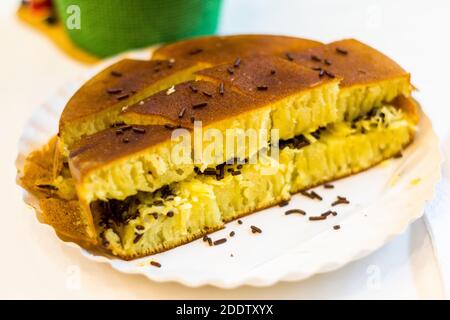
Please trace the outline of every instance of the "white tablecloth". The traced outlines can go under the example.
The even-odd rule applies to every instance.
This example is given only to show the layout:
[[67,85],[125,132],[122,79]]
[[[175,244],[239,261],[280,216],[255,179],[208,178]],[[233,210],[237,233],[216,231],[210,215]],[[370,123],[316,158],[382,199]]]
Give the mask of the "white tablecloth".
[[[0,248],[2,255],[0,267],[0,298],[148,298],[152,299],[243,298],[444,298],[450,287],[450,236],[448,236],[450,203],[450,165],[445,164],[444,179],[439,186],[436,199],[427,206],[425,219],[418,220],[406,232],[378,251],[333,273],[318,275],[306,281],[293,283],[282,283],[269,288],[260,289],[245,287],[233,290],[222,290],[210,287],[192,289],[176,284],[161,284],[153,283],[140,276],[123,275],[106,266],[86,260],[75,250],[61,244],[45,232],[34,217],[31,210],[22,202],[20,188],[16,186],[14,162],[17,152],[17,142],[25,123],[33,110],[60,86],[74,78],[87,67],[67,58],[44,37],[20,23],[12,14],[17,1],[3,0],[0,9],[0,38],[2,42],[0,53],[0,91],[3,103],[3,120],[0,126],[1,147],[0,158],[0,185],[2,225],[0,236]],[[450,153],[450,142],[447,138],[450,115],[450,107],[444,95],[448,92],[448,76],[450,72],[450,47],[448,40],[450,1],[337,1],[225,0],[220,28],[220,33],[276,33],[297,35],[327,41],[348,37],[354,37],[373,45],[399,61],[413,76],[413,81],[420,91],[415,95],[430,116],[446,150],[447,160]]]

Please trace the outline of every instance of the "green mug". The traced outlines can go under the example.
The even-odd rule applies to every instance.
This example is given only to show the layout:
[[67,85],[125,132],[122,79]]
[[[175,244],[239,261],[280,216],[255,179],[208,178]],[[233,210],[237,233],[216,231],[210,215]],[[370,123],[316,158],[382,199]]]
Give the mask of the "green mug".
[[203,35],[214,34],[217,27],[221,4],[221,0],[87,0],[55,0],[56,7],[58,16],[72,41],[79,47],[99,57],[104,57],[135,48],[139,48],[159,43],[168,42],[180,39]]

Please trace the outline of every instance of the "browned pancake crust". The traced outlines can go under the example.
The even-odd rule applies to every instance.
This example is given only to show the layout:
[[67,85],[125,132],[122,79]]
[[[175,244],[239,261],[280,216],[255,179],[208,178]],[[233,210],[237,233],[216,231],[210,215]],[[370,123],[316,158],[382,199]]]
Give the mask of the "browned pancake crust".
[[[144,150],[148,147],[156,145],[162,142],[170,141],[172,130],[163,126],[152,125],[146,126],[141,126],[135,125],[133,126],[125,126],[114,128],[110,128],[92,135],[83,138],[74,145],[69,155],[69,163],[72,176],[77,179],[85,173],[95,168],[100,167],[113,160],[128,156],[131,154]],[[120,134],[116,133],[120,130]]]
[[331,77],[319,77],[318,73],[310,69],[291,62],[286,57],[285,59],[272,56],[253,56],[242,59],[238,67],[234,67],[233,64],[224,64],[196,72],[200,79],[207,79],[218,83],[222,82],[245,94],[249,95],[263,101],[270,102],[324,84],[333,80]]
[[[143,89],[181,70],[185,69],[194,65],[194,63],[187,61],[178,61],[172,62],[160,60],[151,60],[147,61],[141,60],[124,59],[110,66],[92,78],[81,87],[68,102],[60,118],[60,128],[72,121],[89,116],[108,109],[122,101],[125,105],[127,99]],[[112,92],[108,94],[108,89]]]
[[396,78],[405,77],[409,78],[409,74],[404,70],[394,61],[373,48],[354,39],[346,39],[291,54],[292,61],[316,70],[316,74],[323,70],[331,73],[342,78],[341,87],[347,87],[357,85],[363,85]]
[[168,59],[172,58],[179,59],[183,59],[215,65],[234,61],[239,57],[241,58],[253,54],[262,54],[284,56],[291,51],[299,51],[314,47],[321,45],[320,42],[304,39],[286,36],[268,35],[234,35],[232,36],[213,36],[197,38],[181,41],[163,46],[156,50],[153,54],[153,59]]
[[[214,83],[203,81],[192,81],[180,84],[174,87],[174,92],[170,94],[165,91],[160,92],[144,100],[144,102],[131,106],[121,113],[125,118],[133,116],[139,117],[139,121],[155,124],[163,124],[167,123],[178,124],[186,128],[193,128],[194,125],[193,120],[201,120],[204,126],[225,119],[238,116],[243,113],[248,112],[261,106],[262,103],[246,95],[230,90],[226,84],[223,88],[223,94],[220,93],[220,86]],[[207,103],[204,107],[200,105]]]

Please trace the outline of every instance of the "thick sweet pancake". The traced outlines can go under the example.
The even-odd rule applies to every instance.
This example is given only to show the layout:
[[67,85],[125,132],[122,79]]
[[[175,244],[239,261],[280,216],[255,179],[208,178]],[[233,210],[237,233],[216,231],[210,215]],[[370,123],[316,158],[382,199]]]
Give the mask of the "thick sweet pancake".
[[342,78],[340,85],[341,89],[339,95],[337,104],[338,108],[338,120],[346,119],[351,120],[363,113],[367,112],[375,106],[379,106],[383,102],[389,102],[399,95],[409,96],[411,92],[410,75],[395,62],[380,52],[354,39],[347,39],[320,46],[295,53],[291,53],[289,57],[291,61],[310,67],[323,77],[334,76]]
[[237,58],[242,58],[248,55],[261,54],[284,56],[289,52],[294,51],[299,51],[314,47],[321,45],[320,42],[304,39],[292,37],[271,35],[233,35],[231,36],[215,36],[196,38],[165,45],[157,49],[153,54],[152,59],[184,59],[192,61],[206,63],[210,66],[225,63],[235,62]]

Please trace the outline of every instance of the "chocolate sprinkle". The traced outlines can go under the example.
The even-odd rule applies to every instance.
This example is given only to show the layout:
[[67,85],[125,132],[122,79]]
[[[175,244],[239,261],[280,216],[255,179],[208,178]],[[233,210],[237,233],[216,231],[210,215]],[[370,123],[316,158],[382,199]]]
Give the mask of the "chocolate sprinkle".
[[306,215],[306,212],[304,210],[298,209],[289,209],[291,210],[287,210],[285,213],[285,215],[296,214]]
[[231,231],[229,235],[230,237],[234,237],[235,233],[234,231]]
[[288,205],[289,205],[290,200],[285,200],[279,203],[279,207],[284,207]]
[[325,220],[326,218],[326,216],[313,216],[309,217],[309,220],[312,221],[316,221]]
[[253,225],[250,226],[252,233],[262,233],[262,230],[259,228]]
[[238,68],[240,66],[241,60],[238,56],[234,62],[233,66],[236,68]]
[[334,185],[327,183],[326,183],[322,186],[326,189],[333,189],[334,187]]
[[146,130],[144,128],[134,127],[132,128],[133,132],[142,134],[146,133]]
[[311,191],[310,193],[312,197],[321,201],[324,199],[318,194],[314,191]]
[[183,107],[180,111],[178,115],[178,118],[181,118],[179,119],[183,118],[183,117],[185,113],[187,108],[185,107]]
[[338,196],[336,202],[335,200],[332,204],[332,206],[334,206],[341,204],[348,204],[351,202],[349,201],[344,197]]
[[202,103],[197,103],[192,105],[192,108],[195,109],[206,107],[208,103],[206,102],[200,102]]
[[108,94],[114,94],[121,93],[122,91],[122,89],[120,88],[109,88],[106,90]]
[[110,74],[113,76],[118,77],[122,77],[123,74],[121,72],[114,70],[112,70]]
[[237,223],[241,225],[243,224],[242,220],[238,219],[240,220],[237,220]]
[[169,130],[175,129],[177,129],[175,128],[177,127],[172,124],[168,124],[170,123],[166,124],[163,126],[167,129],[171,129]]
[[129,97],[129,94],[124,94],[117,96],[117,100],[119,100],[120,101],[125,99]]
[[136,234],[135,239],[134,237],[133,243],[135,244],[142,238],[143,234]]
[[160,263],[155,261],[151,261],[150,264],[151,265],[155,267],[161,268],[161,264]]
[[54,191],[58,191],[59,190],[56,186],[49,184],[39,184],[35,186],[39,187],[38,188],[50,190]]
[[189,55],[195,55],[200,53],[203,52],[203,49],[199,48],[194,48],[196,49],[191,49],[193,50],[189,51]]
[[317,62],[321,62],[321,60],[318,56],[314,55],[312,55],[311,58],[312,60]]
[[202,91],[203,95],[205,95],[205,96],[210,98],[214,96],[210,93],[205,91]]
[[208,236],[207,241],[209,245],[209,246],[213,246],[213,243],[211,238],[209,237]]
[[294,58],[291,53],[286,53],[286,57],[289,61],[293,61],[294,59]]
[[145,229],[145,227],[141,225],[136,225],[136,229],[138,230],[142,230],[141,231]]
[[329,77],[331,78],[335,78],[335,75],[329,71],[325,70],[325,74]]
[[208,238],[208,235],[204,235],[203,237],[203,241],[206,242]]
[[340,225],[334,225],[333,228],[335,230],[339,230],[340,229]]
[[256,87],[258,91],[266,91],[268,90],[268,86],[264,85],[260,85]]
[[174,216],[174,212],[172,211],[168,211],[166,215],[168,216],[166,217],[173,217]]
[[225,238],[221,238],[223,239],[219,239],[213,242],[214,246],[216,246],[224,243],[228,240]]
[[190,88],[192,92],[197,93],[198,91],[198,90],[195,86],[191,84],[190,86],[189,84],[189,88]]
[[222,81],[219,85],[219,93],[220,95],[224,95],[224,84]]
[[348,53],[348,51],[342,48],[337,47],[336,50],[336,52],[340,54],[347,55]]

